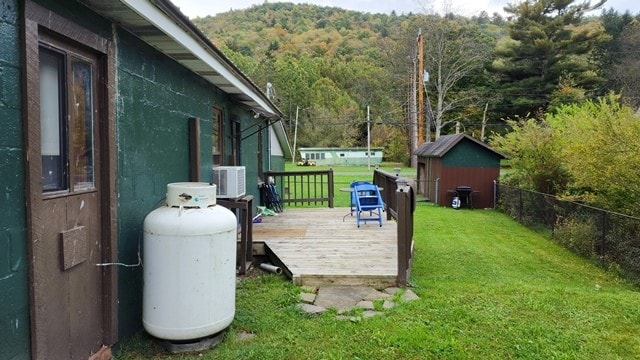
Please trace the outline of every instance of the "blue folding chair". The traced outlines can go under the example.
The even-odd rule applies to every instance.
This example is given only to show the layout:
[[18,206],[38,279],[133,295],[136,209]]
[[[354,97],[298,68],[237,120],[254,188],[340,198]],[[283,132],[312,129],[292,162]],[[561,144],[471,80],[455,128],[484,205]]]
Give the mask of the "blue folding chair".
[[[382,224],[382,213],[384,209],[384,205],[377,185],[369,184],[364,184],[360,185],[355,185],[354,189],[356,212],[357,227],[360,227],[360,222],[374,221],[378,221],[381,228]],[[365,213],[368,212],[369,216],[362,217],[363,213]]]
[[351,217],[352,216],[355,209],[356,200],[355,197],[355,191],[353,191],[356,185],[371,184],[369,181],[361,180],[355,180],[357,181],[352,181],[350,184],[350,188],[352,188],[350,206]]

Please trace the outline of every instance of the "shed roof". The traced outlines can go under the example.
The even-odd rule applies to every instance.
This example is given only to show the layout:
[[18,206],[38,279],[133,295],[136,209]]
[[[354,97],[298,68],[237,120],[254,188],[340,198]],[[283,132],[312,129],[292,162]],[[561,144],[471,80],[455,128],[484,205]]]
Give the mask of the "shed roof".
[[450,150],[463,140],[472,142],[484,148],[488,151],[495,153],[501,158],[505,158],[505,156],[490,147],[484,143],[472,137],[465,134],[453,134],[451,135],[446,135],[439,137],[436,141],[428,143],[424,143],[415,150],[414,154],[420,157],[436,157],[440,158],[447,154]]

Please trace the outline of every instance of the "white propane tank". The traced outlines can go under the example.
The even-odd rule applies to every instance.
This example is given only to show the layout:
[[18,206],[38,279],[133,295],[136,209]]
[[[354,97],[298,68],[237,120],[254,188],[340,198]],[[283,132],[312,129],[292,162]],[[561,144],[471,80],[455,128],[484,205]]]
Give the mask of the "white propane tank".
[[216,206],[216,187],[207,183],[172,183],[167,185],[166,205],[148,213],[143,225],[144,234],[143,275],[144,280],[143,297],[143,324],[146,331],[151,335],[161,339],[178,341],[199,339],[221,332],[232,322],[235,313],[236,255],[237,221],[233,212],[221,206]]

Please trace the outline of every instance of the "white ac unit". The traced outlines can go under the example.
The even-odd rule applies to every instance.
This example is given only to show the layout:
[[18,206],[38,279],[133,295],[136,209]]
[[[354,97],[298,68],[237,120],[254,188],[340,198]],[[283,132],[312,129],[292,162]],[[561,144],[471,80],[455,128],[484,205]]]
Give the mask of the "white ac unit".
[[244,166],[218,166],[213,168],[213,183],[216,184],[216,196],[219,198],[237,198],[246,195],[246,172]]

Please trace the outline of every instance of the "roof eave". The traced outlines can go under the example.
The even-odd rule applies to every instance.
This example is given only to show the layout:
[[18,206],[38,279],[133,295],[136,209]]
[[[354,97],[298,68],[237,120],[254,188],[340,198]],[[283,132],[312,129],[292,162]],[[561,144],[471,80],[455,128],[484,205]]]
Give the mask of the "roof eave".
[[284,126],[283,121],[278,121],[272,125],[274,130],[282,148],[285,158],[292,158],[292,149],[289,143]]
[[80,0],[95,11],[113,21],[145,42],[176,61],[228,94],[237,101],[247,106],[266,117],[283,117],[282,113],[251,80],[238,69],[174,4],[167,0]]

